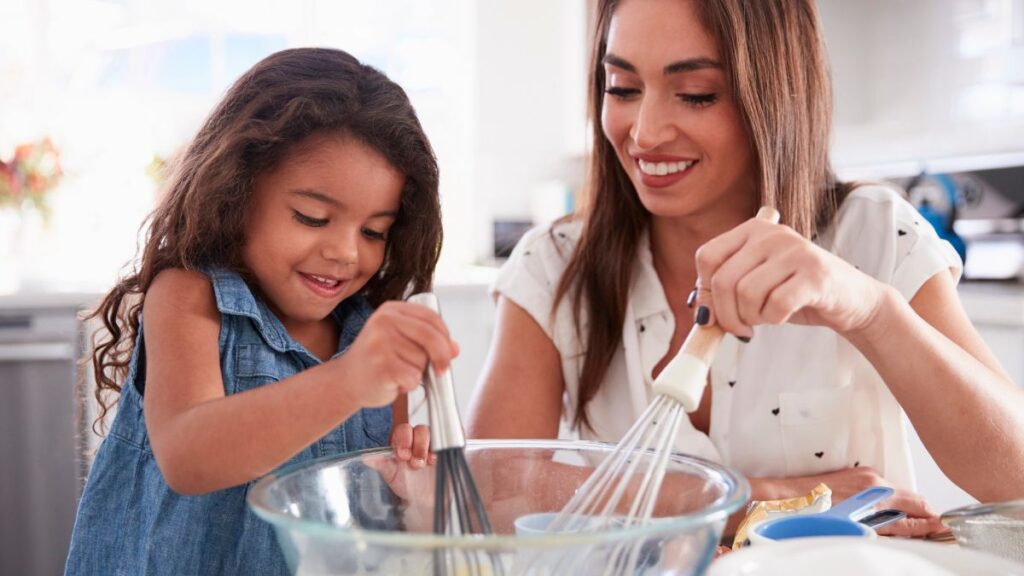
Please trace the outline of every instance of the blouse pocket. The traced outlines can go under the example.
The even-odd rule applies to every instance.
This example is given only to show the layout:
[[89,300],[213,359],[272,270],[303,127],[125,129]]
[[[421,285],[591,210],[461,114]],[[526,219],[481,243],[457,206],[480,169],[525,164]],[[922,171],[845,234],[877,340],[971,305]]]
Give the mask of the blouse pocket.
[[783,392],[779,394],[779,413],[787,474],[792,475],[805,475],[829,472],[846,467],[852,416],[850,412],[853,396],[853,387],[846,386],[840,388],[809,390],[797,392]]

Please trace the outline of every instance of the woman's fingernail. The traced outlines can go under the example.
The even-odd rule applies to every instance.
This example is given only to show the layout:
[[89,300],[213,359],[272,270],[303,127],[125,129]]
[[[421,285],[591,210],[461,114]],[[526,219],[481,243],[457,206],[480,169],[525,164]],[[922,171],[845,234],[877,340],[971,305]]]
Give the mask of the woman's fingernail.
[[398,454],[401,459],[407,459],[411,457],[411,453],[410,450],[406,449],[398,449]]
[[744,343],[748,343],[751,341],[752,337],[751,335],[750,337],[744,336],[737,336],[737,339]]
[[694,288],[688,295],[686,302],[686,304],[689,308],[693,308],[697,298],[698,290],[697,288]]
[[697,324],[702,326],[708,324],[710,317],[710,311],[708,307],[703,305],[698,307],[695,320]]

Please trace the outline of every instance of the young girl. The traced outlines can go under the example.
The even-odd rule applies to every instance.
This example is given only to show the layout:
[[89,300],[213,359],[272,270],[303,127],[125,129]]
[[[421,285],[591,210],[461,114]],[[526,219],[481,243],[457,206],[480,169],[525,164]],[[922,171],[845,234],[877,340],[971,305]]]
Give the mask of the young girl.
[[428,430],[408,427],[404,394],[417,386],[428,361],[442,371],[457,352],[440,318],[424,307],[399,301],[407,290],[428,290],[442,239],[436,160],[404,91],[378,71],[335,49],[294,49],[268,56],[239,79],[207,120],[173,173],[167,195],[153,214],[138,269],[109,293],[95,314],[103,319],[110,337],[97,346],[92,359],[103,413],[107,412],[106,393],[119,392],[117,416],[96,457],[80,504],[66,568],[66,574],[287,574],[272,528],[246,509],[248,484],[284,464],[385,445],[389,434],[399,456],[420,467],[428,457]]
[[[967,319],[954,288],[962,266],[956,254],[896,191],[880,186],[836,182],[828,161],[831,98],[826,58],[813,0],[600,0],[590,82],[593,146],[587,208],[567,220],[531,232],[520,243],[497,279],[497,330],[467,430],[474,437],[556,437],[561,417],[583,437],[617,442],[652,400],[652,382],[678,350],[694,323],[717,323],[731,334],[720,345],[701,405],[682,425],[674,448],[722,462],[750,477],[754,500],[806,495],[818,482],[829,484],[837,501],[876,483],[898,488],[886,505],[906,511],[910,518],[888,529],[904,535],[924,535],[942,528],[933,511],[916,493],[903,422],[904,410],[942,470],[963,489],[984,502],[1024,497],[1024,392],[1010,380]],[[781,225],[751,219],[761,205],[779,209]]]

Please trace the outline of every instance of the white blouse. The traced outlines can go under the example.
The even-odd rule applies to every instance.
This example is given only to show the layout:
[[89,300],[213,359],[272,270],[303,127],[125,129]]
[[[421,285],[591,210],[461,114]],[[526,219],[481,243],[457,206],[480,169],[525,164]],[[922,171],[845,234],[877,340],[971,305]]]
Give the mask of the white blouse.
[[[751,477],[798,476],[832,471],[846,467],[871,466],[890,482],[911,489],[915,488],[902,410],[871,364],[847,341],[828,328],[793,325],[769,326],[756,326],[754,338],[747,345],[728,335],[721,344],[711,370],[712,409],[709,434],[704,434],[684,419],[675,444],[677,450],[717,461]],[[899,193],[882,186],[862,186],[853,191],[842,203],[834,227],[822,232],[817,243],[869,275],[896,288],[908,301],[931,276],[947,270],[958,280],[963,265],[955,252]],[[588,406],[593,431],[583,428],[580,438],[614,442],[620,439],[653,399],[651,375],[656,364],[667,354],[675,322],[653,264],[647,234],[640,242],[624,324],[622,345],[611,361],[602,386]],[[562,429],[573,420],[585,344],[577,337],[569,298],[563,299],[552,319],[551,310],[555,288],[580,234],[581,222],[534,228],[521,239],[491,288],[527,310],[552,341],[560,354],[565,387]]]

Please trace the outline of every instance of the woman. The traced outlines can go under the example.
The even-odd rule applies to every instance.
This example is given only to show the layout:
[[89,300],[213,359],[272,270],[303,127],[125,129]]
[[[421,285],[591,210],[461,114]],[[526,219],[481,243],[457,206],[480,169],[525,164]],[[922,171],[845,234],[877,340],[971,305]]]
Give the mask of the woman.
[[[796,496],[825,481],[840,500],[870,485],[893,485],[898,492],[886,504],[906,511],[910,517],[888,532],[921,536],[942,528],[928,504],[916,494],[902,419],[904,409],[941,468],[955,482],[982,502],[1024,497],[1024,394],[1010,379],[967,320],[954,289],[962,266],[956,255],[898,193],[881,186],[857,186],[836,181],[828,162],[831,104],[827,62],[812,0],[601,0],[589,90],[593,140],[587,207],[578,213],[525,236],[497,279],[497,328],[489,359],[468,421],[474,437],[557,437],[561,418],[584,438],[617,441],[652,399],[651,383],[678,350],[694,323],[717,323],[730,334],[720,346],[700,408],[682,424],[675,449],[715,459],[749,476],[755,500]],[[760,205],[778,208],[781,225],[751,219]]]

